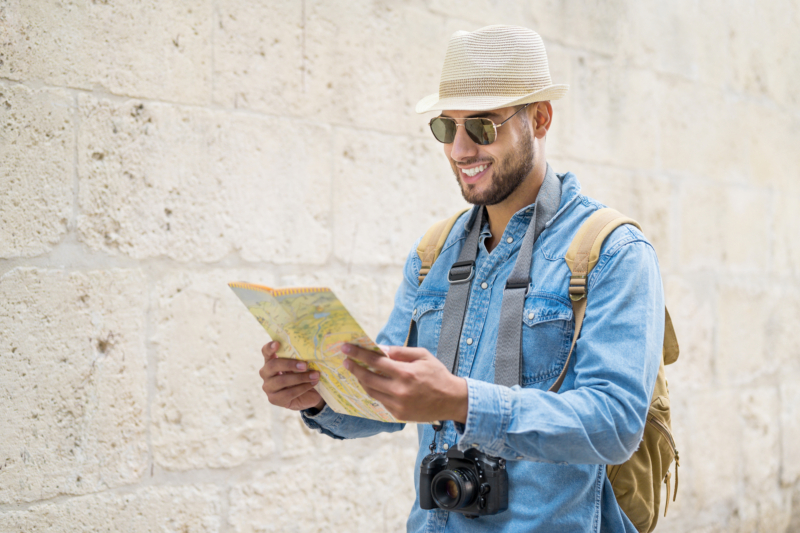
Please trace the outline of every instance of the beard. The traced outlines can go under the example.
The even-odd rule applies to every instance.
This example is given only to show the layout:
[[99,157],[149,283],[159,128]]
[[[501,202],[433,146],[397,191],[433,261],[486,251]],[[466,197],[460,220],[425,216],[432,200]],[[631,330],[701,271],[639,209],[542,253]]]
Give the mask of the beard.
[[[460,179],[460,171],[451,160],[451,165],[461,189],[463,198],[469,203],[475,205],[494,205],[502,202],[512,194],[533,170],[535,153],[531,134],[528,128],[523,128],[523,136],[519,143],[510,150],[508,155],[502,161],[486,161],[492,163],[492,181],[488,189],[480,192],[476,191],[475,185],[463,184]],[[479,160],[467,162],[467,164],[473,164]]]

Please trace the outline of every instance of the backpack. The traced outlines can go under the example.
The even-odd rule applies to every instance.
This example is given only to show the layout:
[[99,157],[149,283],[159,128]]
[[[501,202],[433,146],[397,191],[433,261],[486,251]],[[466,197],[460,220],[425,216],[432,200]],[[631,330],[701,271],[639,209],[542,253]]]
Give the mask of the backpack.
[[[654,530],[658,519],[661,496],[660,486],[662,482],[666,485],[665,517],[669,503],[671,488],[671,463],[675,462],[675,485],[672,501],[677,497],[679,456],[671,430],[670,400],[664,367],[678,360],[679,348],[670,316],[665,307],[665,329],[661,361],[647,417],[643,437],[639,447],[627,461],[618,465],[608,465],[606,470],[620,507],[640,533],[648,533]],[[601,247],[606,237],[620,225],[631,224],[642,230],[637,222],[610,208],[604,208],[593,213],[582,225],[574,237],[564,258],[570,270],[569,296],[572,304],[575,323],[574,333],[568,357],[560,374],[550,391],[557,393],[562,384],[583,323],[587,302],[587,277],[599,259]],[[465,209],[447,219],[438,222],[429,228],[417,246],[417,251],[422,263],[418,279],[421,284],[439,255],[452,228]]]

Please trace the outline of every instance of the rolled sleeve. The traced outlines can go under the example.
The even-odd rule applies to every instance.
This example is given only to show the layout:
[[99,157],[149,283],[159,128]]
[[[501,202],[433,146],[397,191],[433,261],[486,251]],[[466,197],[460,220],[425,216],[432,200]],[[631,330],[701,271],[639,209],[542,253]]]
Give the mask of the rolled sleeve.
[[402,430],[406,425],[402,423],[391,423],[336,413],[327,404],[319,413],[314,414],[309,410],[301,411],[302,420],[309,428],[336,439],[348,439],[369,437],[384,432],[390,433]]
[[301,417],[306,426],[311,429],[336,439],[342,440],[346,437],[334,433],[341,423],[344,416],[335,412],[326,404],[323,409],[314,414],[312,409],[309,409],[301,411]]
[[504,437],[508,429],[512,414],[512,406],[511,389],[501,386],[470,378],[466,378],[468,386],[468,405],[467,422],[463,427],[463,431],[457,446],[462,450],[475,445],[485,453],[498,455],[505,446]]

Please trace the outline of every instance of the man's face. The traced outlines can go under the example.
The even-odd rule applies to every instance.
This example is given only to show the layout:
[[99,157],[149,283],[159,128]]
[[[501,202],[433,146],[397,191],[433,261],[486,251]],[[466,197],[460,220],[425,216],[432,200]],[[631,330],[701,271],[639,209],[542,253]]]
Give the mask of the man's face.
[[[464,199],[471,204],[480,205],[494,205],[502,202],[511,195],[533,170],[535,150],[531,130],[525,109],[497,130],[497,139],[489,145],[480,145],[471,140],[463,127],[458,127],[454,141],[449,144],[444,144],[444,150],[459,183]],[[476,117],[489,118],[496,124],[500,124],[520,108],[509,107],[487,112],[461,111],[445,111],[441,115],[452,118],[463,124],[462,119]]]

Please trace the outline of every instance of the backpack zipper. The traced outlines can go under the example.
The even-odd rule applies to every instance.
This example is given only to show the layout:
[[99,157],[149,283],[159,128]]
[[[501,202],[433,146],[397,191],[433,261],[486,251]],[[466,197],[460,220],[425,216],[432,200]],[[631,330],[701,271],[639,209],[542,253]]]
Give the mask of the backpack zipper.
[[[672,500],[673,502],[677,498],[678,486],[679,457],[679,453],[675,444],[674,440],[668,427],[656,417],[651,415],[646,420],[654,425],[654,426],[667,440],[674,453],[676,467],[675,482],[675,487]],[[666,515],[669,504],[670,484],[671,473],[668,469],[663,481],[667,486],[667,496],[664,517]]]

